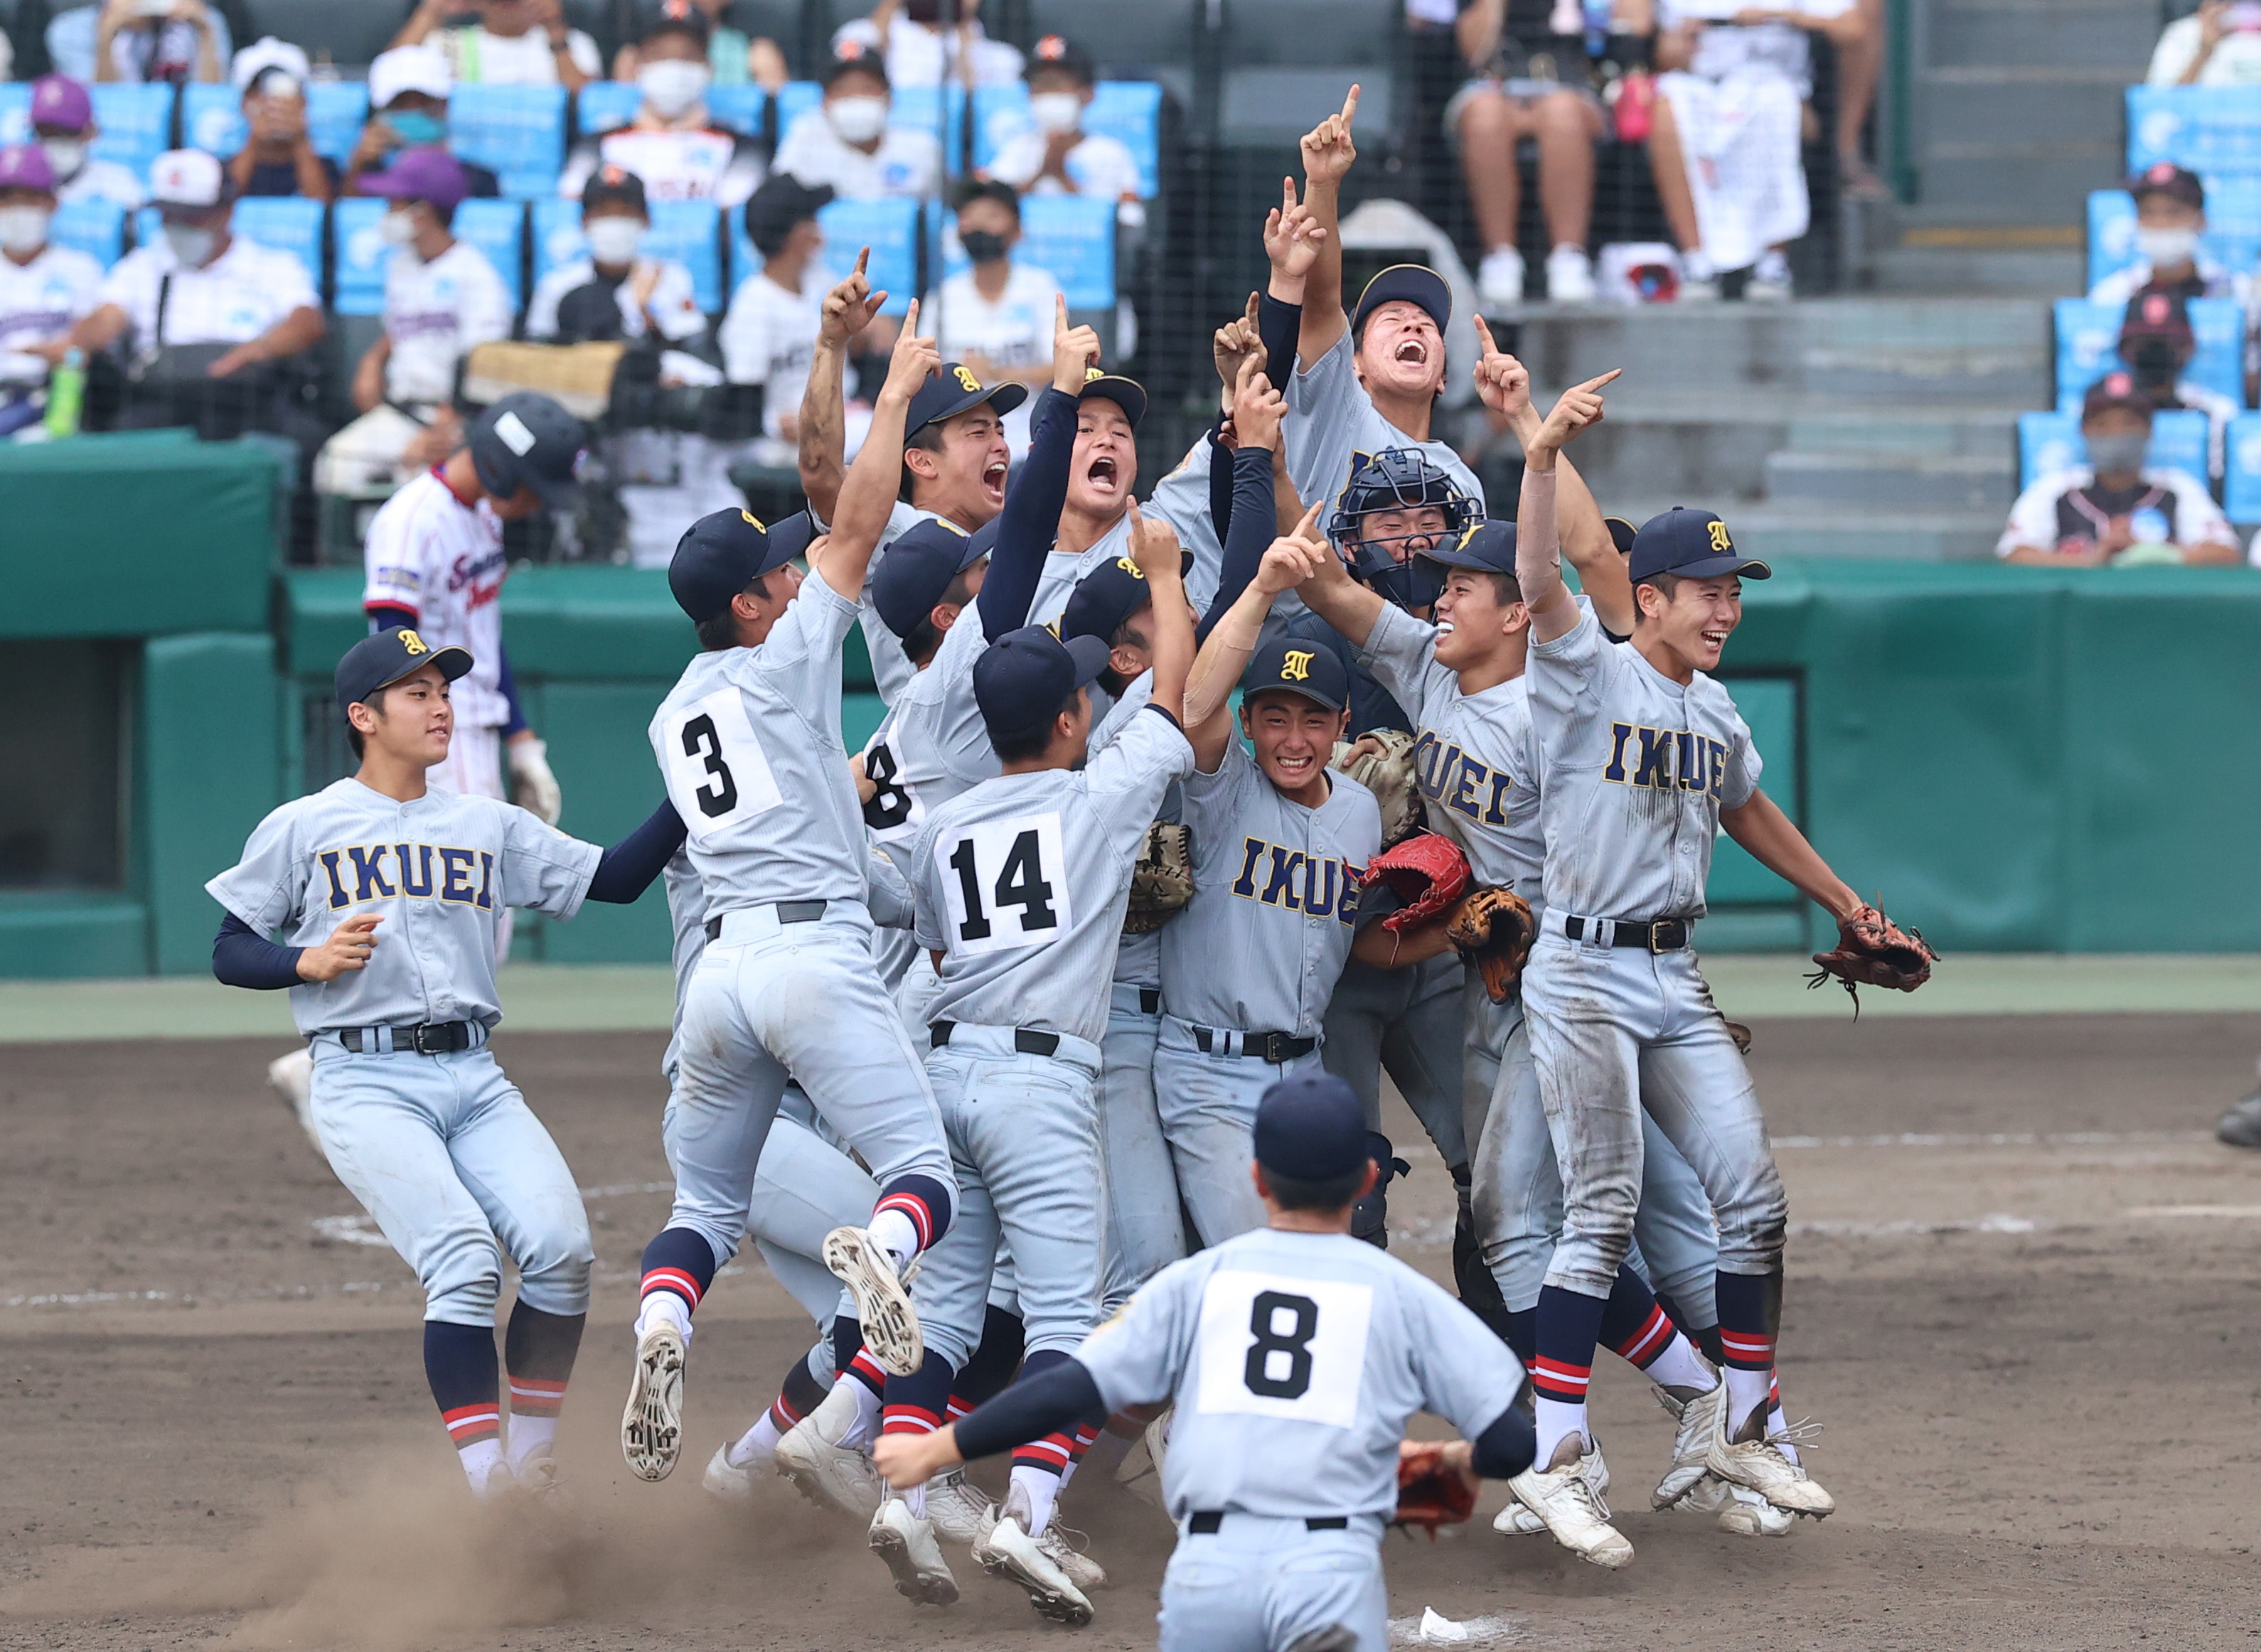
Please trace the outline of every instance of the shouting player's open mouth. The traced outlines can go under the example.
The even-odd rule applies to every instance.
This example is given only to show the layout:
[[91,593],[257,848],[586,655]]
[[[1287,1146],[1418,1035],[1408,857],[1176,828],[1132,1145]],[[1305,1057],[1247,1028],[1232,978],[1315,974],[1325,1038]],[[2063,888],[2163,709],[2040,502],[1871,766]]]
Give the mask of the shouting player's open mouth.
[[1394,359],[1400,362],[1418,366],[1426,366],[1428,353],[1425,340],[1418,337],[1407,337],[1398,344],[1394,353]]
[[1117,462],[1112,456],[1102,454],[1093,457],[1086,471],[1087,483],[1095,492],[1108,499],[1119,495],[1121,487]]
[[1005,492],[1009,468],[1008,460],[1002,456],[994,458],[982,472],[981,482],[986,493],[992,504],[1001,505]]

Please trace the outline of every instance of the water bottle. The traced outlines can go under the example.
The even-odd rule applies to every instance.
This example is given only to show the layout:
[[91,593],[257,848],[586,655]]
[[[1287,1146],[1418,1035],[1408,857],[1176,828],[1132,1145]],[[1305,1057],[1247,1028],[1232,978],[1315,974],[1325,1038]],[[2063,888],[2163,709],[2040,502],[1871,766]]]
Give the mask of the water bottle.
[[1583,45],[1589,58],[1598,60],[1605,54],[1612,21],[1612,0],[1583,0]]
[[66,438],[77,434],[83,410],[86,377],[83,351],[75,347],[68,350],[63,360],[51,373],[44,422],[49,438]]

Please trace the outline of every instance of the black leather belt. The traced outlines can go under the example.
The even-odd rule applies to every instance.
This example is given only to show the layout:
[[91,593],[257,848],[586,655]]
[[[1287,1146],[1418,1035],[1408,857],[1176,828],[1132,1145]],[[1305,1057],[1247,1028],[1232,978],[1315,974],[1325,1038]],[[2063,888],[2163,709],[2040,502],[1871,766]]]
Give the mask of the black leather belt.
[[1159,1015],[1161,1006],[1161,995],[1159,988],[1140,988],[1138,1002],[1141,1012],[1149,1015]]
[[[1279,1032],[1238,1033],[1241,1055],[1257,1055],[1267,1062],[1280,1064],[1309,1054],[1318,1047],[1317,1038],[1298,1036]],[[1203,1053],[1211,1053],[1217,1043],[1234,1035],[1196,1026],[1191,1029],[1198,1048]]]
[[[1619,948],[1636,948],[1654,953],[1686,948],[1690,943],[1690,925],[1686,919],[1667,918],[1648,923],[1615,922],[1612,927],[1612,946]],[[1575,916],[1563,919],[1563,933],[1571,940],[1582,940],[1588,932],[1588,919]],[[1610,920],[1595,920],[1597,926]]]
[[[1027,1028],[1015,1028],[1014,1045],[1016,1052],[1049,1057],[1057,1054],[1060,1043],[1060,1035],[1055,1033]],[[948,1047],[957,1024],[944,1021],[930,1024],[930,1048],[939,1048]]]
[[[775,902],[774,908],[779,924],[794,924],[818,921],[823,918],[829,903],[822,899]],[[707,939],[712,943],[721,938],[723,918],[717,917],[707,919],[704,927]]]
[[[1218,1531],[1227,1511],[1197,1511],[1189,1517],[1188,1532],[1194,1534],[1216,1534]],[[1306,1518],[1303,1523],[1310,1531],[1346,1530],[1349,1523],[1347,1516]]]
[[[414,1053],[428,1055],[464,1051],[474,1048],[477,1037],[474,1022],[456,1021],[411,1026],[391,1026],[391,1053]],[[350,1027],[337,1032],[341,1046],[352,1054],[380,1053],[376,1038],[364,1036],[379,1029]]]

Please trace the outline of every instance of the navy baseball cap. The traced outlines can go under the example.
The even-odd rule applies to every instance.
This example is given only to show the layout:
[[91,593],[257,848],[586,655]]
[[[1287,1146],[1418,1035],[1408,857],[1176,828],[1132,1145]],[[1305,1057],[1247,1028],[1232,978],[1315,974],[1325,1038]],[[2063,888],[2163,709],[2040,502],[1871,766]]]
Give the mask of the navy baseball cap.
[[1373,1157],[1362,1106],[1348,1082],[1334,1074],[1319,1071],[1295,1075],[1273,1084],[1259,1100],[1253,1133],[1253,1159],[1266,1169],[1303,1183],[1324,1183],[1355,1175]]
[[2205,206],[2205,187],[2198,175],[2169,161],[2160,161],[2129,178],[2123,187],[2139,200],[2147,194],[2161,194],[2203,211]]
[[1032,735],[1049,726],[1073,692],[1095,682],[1107,665],[1109,648],[1102,640],[1086,635],[1064,641],[1046,627],[1030,626],[1008,633],[991,645],[975,662],[973,675],[975,697],[992,741]]
[[367,700],[368,697],[427,665],[434,666],[451,683],[472,669],[473,657],[460,646],[432,647],[412,627],[383,630],[360,640],[342,656],[334,671],[334,688],[340,708]]
[[1516,574],[1516,526],[1512,521],[1484,519],[1472,524],[1457,536],[1418,554],[1443,566],[1474,569],[1513,577]]
[[1279,690],[1301,696],[1331,712],[1340,712],[1348,702],[1350,686],[1346,669],[1332,647],[1288,634],[1259,647],[1240,684],[1245,702],[1263,692]]
[[1143,386],[1123,375],[1106,373],[1097,368],[1087,368],[1085,383],[1078,396],[1079,402],[1094,397],[1116,401],[1134,430],[1142,422],[1148,405],[1148,396]]
[[[1131,556],[1125,554],[1100,566],[1082,579],[1072,592],[1060,620],[1062,637],[1093,636],[1109,643],[1131,616],[1151,601],[1151,590],[1144,571]],[[1183,552],[1181,561],[1181,575],[1191,570],[1193,557],[1191,552]]]
[[899,638],[908,638],[943,598],[953,581],[987,554],[987,544],[955,524],[939,518],[921,521],[896,538],[886,549],[872,576],[870,595],[872,604],[891,633]]
[[680,537],[667,573],[671,590],[680,607],[694,623],[701,623],[728,610],[732,599],[755,580],[786,562],[808,544],[805,537],[796,547],[783,535],[772,536],[764,524],[743,509],[721,511],[698,519]]
[[937,373],[930,375],[913,397],[906,417],[905,441],[929,425],[943,422],[986,402],[1001,417],[1027,400],[1027,387],[1010,380],[987,387],[962,363],[944,362]]
[[781,566],[783,562],[804,555],[809,545],[825,531],[818,527],[808,511],[805,509],[769,526],[767,529],[771,550],[771,567]]
[[513,498],[522,487],[531,487],[547,509],[557,511],[574,509],[581,497],[577,469],[586,446],[586,426],[553,398],[536,391],[516,391],[494,402],[474,420],[466,440],[479,483],[498,501]]
[[1441,333],[1448,325],[1453,311],[1450,287],[1437,271],[1421,264],[1392,265],[1378,272],[1362,290],[1352,318],[1353,333],[1359,331],[1373,311],[1387,302],[1402,300],[1413,303],[1430,315]]
[[1619,555],[1630,555],[1639,531],[1636,526],[1626,518],[1612,516],[1604,518],[1604,525]]
[[1705,578],[1730,575],[1755,579],[1769,578],[1771,570],[1765,562],[1741,557],[1734,549],[1725,523],[1716,513],[1678,506],[1649,519],[1637,531],[1629,556],[1628,577],[1635,585],[1656,574],[1669,573],[1682,577]]
[[688,34],[703,45],[709,40],[713,28],[705,11],[693,0],[647,0],[636,8],[635,37],[639,42],[671,31]]

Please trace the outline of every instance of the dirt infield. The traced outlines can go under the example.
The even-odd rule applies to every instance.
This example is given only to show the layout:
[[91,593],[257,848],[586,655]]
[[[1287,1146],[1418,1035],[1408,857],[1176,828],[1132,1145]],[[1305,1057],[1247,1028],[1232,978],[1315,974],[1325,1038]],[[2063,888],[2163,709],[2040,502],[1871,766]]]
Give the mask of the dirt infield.
[[[770,1486],[750,1510],[718,1510],[698,1490],[698,1467],[766,1400],[809,1328],[757,1261],[719,1283],[699,1321],[685,1467],[657,1489],[627,1476],[614,1438],[637,1252],[664,1215],[657,1034],[505,1034],[496,1047],[589,1188],[599,1260],[596,1305],[561,1441],[578,1502],[569,1520],[528,1527],[469,1509],[421,1378],[415,1284],[260,1083],[273,1042],[240,1041],[0,1048],[0,1647],[714,1648],[825,1652],[886,1646],[1151,1645],[1153,1591],[1170,1539],[1159,1517],[1089,1472],[1063,1505],[1116,1578],[1089,1631],[1040,1626],[1018,1595],[961,1566],[965,1602],[943,1613],[901,1602],[855,1534]],[[1504,1643],[1583,1648],[2250,1646],[2261,1613],[2256,1332],[2261,1157],[2215,1147],[2206,1134],[2222,1105],[2250,1085],[2261,1017],[2164,1016],[1761,1022],[1754,1060],[1793,1201],[1783,1384],[1789,1411],[1829,1425],[1812,1463],[1842,1512],[1780,1540],[1740,1541],[1645,1506],[1670,1427],[1621,1364],[1597,1370],[1597,1411],[1634,1566],[1610,1576],[1478,1521],[1437,1544],[1390,1541],[1393,1615],[1433,1608]],[[1401,1256],[1443,1275],[1450,1191],[1433,1153],[1410,1150],[1417,1172],[1391,1201]]]

